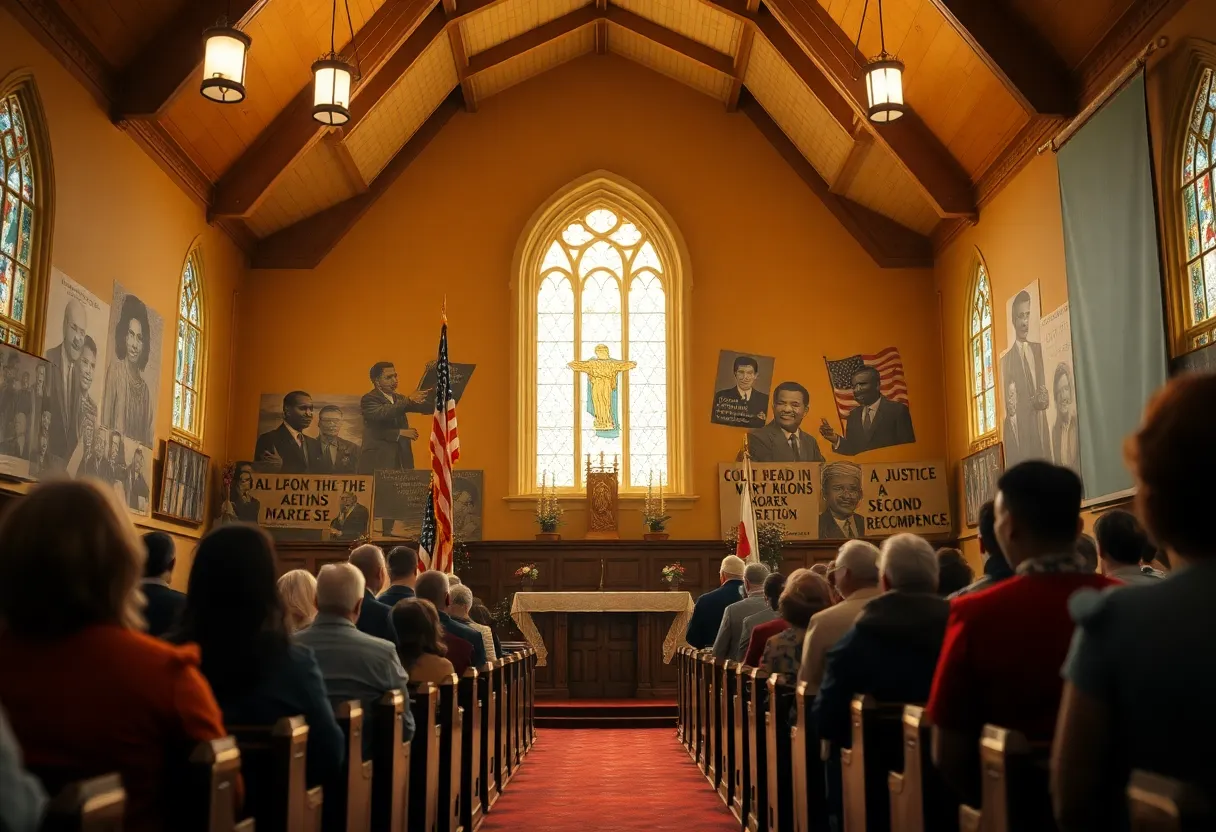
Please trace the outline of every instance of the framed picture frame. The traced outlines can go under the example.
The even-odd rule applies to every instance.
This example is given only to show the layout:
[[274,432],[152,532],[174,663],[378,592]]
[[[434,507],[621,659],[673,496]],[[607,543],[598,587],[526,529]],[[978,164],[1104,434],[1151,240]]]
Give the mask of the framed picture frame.
[[994,499],[997,489],[997,482],[1004,469],[1003,443],[997,442],[964,457],[961,463],[964,492],[964,514],[967,526],[972,529],[978,526],[980,509],[986,501]]
[[163,447],[160,486],[156,501],[156,515],[194,525],[201,525],[204,519],[206,508],[211,457],[174,440],[166,440]]

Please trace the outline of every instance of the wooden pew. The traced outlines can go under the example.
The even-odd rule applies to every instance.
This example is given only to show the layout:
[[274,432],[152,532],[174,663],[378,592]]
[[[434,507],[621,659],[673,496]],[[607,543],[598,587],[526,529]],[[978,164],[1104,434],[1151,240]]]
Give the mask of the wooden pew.
[[498,703],[497,694],[494,689],[493,678],[497,665],[496,660],[486,663],[478,677],[478,686],[482,702],[479,776],[481,785],[479,796],[483,815],[489,812],[498,799],[498,745],[496,740]]
[[795,690],[794,698],[796,717],[795,724],[791,726],[791,775],[793,786],[793,829],[797,832],[817,832],[828,828],[828,819],[823,762],[821,758],[817,732],[812,723],[812,711],[815,695],[807,693],[807,682],[799,682]]
[[440,682],[437,718],[439,729],[439,766],[437,808],[437,832],[463,832],[461,821],[461,770],[463,739],[463,711],[459,705],[459,682],[457,676],[453,674]]
[[375,726],[372,753],[371,826],[378,832],[406,832],[408,819],[409,789],[410,744],[403,741],[403,716],[407,701],[404,692],[397,690],[386,693],[375,705],[373,719]]
[[703,667],[700,661],[698,652],[690,648],[688,659],[689,688],[691,717],[691,728],[692,734],[690,738],[689,752],[694,762],[699,766],[704,749],[703,742],[704,706],[702,690],[703,678]]
[[737,676],[739,663],[728,660],[723,663],[719,692],[720,734],[718,792],[728,808],[733,805],[737,783],[737,751],[735,723],[736,719],[736,700],[738,696]]
[[40,832],[122,832],[126,800],[126,795],[119,775],[112,774],[71,783],[62,789],[47,805],[46,812],[40,826]]
[[981,792],[981,808],[964,805],[959,806],[959,828],[965,832],[1051,832],[1055,827],[1048,787],[1048,767],[1051,743],[1031,743],[1019,732],[986,724],[980,740]]
[[525,673],[526,655],[522,653],[517,653],[512,682],[513,686],[513,721],[514,757],[516,766],[521,764],[527,749],[525,734],[526,730],[524,717],[525,711],[524,699],[525,693],[524,677]]
[[790,716],[793,708],[794,690],[787,677],[772,673],[767,680],[767,710],[765,716],[765,744],[767,760],[767,788],[765,798],[767,814],[767,828],[772,832],[793,832],[793,792],[791,726]]
[[252,832],[255,823],[252,818],[239,821],[244,808],[240,803],[240,790],[241,758],[236,739],[230,736],[225,738],[199,743],[189,758],[188,771],[184,784],[185,792],[175,804],[175,811],[180,812],[174,823],[191,832]]
[[412,713],[415,724],[415,734],[411,742],[409,787],[408,828],[411,832],[433,832],[437,827],[437,801],[439,786],[439,759],[441,731],[438,721],[439,690],[435,685],[427,682],[409,685]]
[[903,712],[902,727],[904,759],[902,772],[888,772],[888,788],[890,796],[890,821],[893,832],[958,832],[958,803],[931,761],[931,727],[924,715],[923,707],[916,705],[906,705]]
[[309,728],[302,716],[283,717],[272,726],[228,726],[240,751],[246,787],[246,810],[255,820],[257,832],[320,832],[322,812],[322,790],[320,786],[308,788],[306,782],[307,743]]
[[890,828],[891,809],[888,776],[890,771],[902,768],[902,728],[903,704],[879,703],[870,696],[856,696],[851,703],[852,747],[840,750],[842,777],[843,827],[846,832],[887,832]]
[[345,738],[346,752],[343,768],[342,786],[331,790],[325,803],[323,814],[323,829],[327,832],[370,832],[372,784],[372,762],[363,760],[364,712],[361,704],[357,699],[341,703],[335,710],[335,716]]
[[525,728],[526,750],[530,751],[535,741],[535,712],[536,690],[536,669],[538,658],[536,650],[530,646],[526,649],[525,672]]
[[768,832],[767,794],[768,786],[768,761],[765,725],[765,716],[767,704],[767,684],[768,674],[756,667],[750,670],[750,683],[747,690],[749,697],[747,703],[748,712],[746,725],[747,733],[745,741],[748,746],[748,763],[750,774],[747,814],[745,824],[749,832]]
[[749,705],[752,668],[741,664],[735,670],[734,683],[736,689],[732,704],[733,710],[733,730],[732,743],[735,751],[733,777],[735,782],[730,809],[741,827],[745,826],[751,799],[751,788],[749,726]]
[[1212,798],[1198,787],[1159,775],[1137,770],[1132,773],[1127,790],[1132,832],[1197,832],[1216,828],[1216,814]]
[[504,792],[514,774],[516,766],[511,753],[512,744],[510,719],[511,715],[511,691],[510,678],[511,668],[515,661],[513,654],[508,654],[501,662],[495,677],[495,689],[498,695],[498,717],[497,724],[499,749],[498,758],[500,776],[499,783],[499,792]]
[[685,681],[685,647],[677,647],[674,660],[676,666],[677,684],[677,737],[683,746],[687,749],[686,732],[685,734],[686,722],[685,693],[684,687]]
[[482,769],[481,765],[483,696],[479,683],[480,673],[474,668],[468,668],[459,683],[459,705],[463,712],[460,764],[461,777],[460,782],[460,821],[466,832],[473,832],[482,822],[481,794],[482,790]]
[[721,680],[721,660],[715,658],[710,652],[702,654],[704,669],[703,679],[705,706],[704,722],[705,748],[702,770],[712,788],[716,789],[719,775],[719,752],[721,740],[721,727],[719,715],[720,703],[718,691]]

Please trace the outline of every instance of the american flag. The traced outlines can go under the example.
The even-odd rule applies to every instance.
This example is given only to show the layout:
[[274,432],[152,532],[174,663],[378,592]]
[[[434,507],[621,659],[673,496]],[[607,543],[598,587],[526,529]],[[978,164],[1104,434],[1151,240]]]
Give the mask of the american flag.
[[420,558],[427,568],[447,573],[453,571],[453,555],[452,465],[460,458],[460,447],[457,428],[456,403],[452,391],[447,339],[447,320],[445,315],[443,319],[436,370],[435,408],[430,439],[431,463],[431,487],[426,506],[419,540]]
[[825,359],[839,418],[843,426],[848,415],[858,404],[853,396],[853,375],[865,366],[875,367],[880,375],[880,393],[887,398],[908,405],[908,392],[901,358],[897,348],[889,347],[873,355],[861,354],[837,360]]

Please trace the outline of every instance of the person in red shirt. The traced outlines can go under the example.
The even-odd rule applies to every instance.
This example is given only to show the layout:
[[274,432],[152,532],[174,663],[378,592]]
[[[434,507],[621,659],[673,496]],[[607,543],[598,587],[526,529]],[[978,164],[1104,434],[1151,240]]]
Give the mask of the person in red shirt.
[[0,523],[0,619],[5,622],[0,641],[0,696],[29,769],[37,773],[52,792],[73,780],[118,772],[129,799],[123,829],[139,832],[178,828],[182,819],[172,817],[174,771],[198,742],[226,736],[219,707],[199,668],[199,652],[195,645],[176,646],[143,633],[143,595],[138,589],[147,552],[113,493],[90,480],[44,483],[10,505]]
[[986,590],[954,599],[927,707],[933,730],[932,755],[945,778],[966,798],[975,800],[978,790],[978,741],[985,723],[1020,731],[1032,742],[1051,742],[1063,687],[1060,672],[1075,629],[1066,604],[1071,594],[1084,587],[1102,588],[1112,581],[1088,571],[1075,546],[1081,530],[1080,508],[1083,486],[1074,471],[1042,461],[1027,461],[1008,470],[1000,477],[995,504],[995,530],[1000,546],[1016,575]]

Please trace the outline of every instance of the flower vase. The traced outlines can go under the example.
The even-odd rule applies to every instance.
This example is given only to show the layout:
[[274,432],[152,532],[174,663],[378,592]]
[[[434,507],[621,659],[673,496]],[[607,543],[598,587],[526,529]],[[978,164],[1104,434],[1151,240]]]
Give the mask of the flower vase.
[[661,541],[669,539],[669,534],[661,531],[659,532],[644,532],[643,539],[647,541]]
[[670,591],[676,592],[680,591],[680,586],[681,582],[678,580],[668,581],[669,592]]
[[530,591],[534,584],[534,578],[521,578],[521,589],[524,591]]
[[561,537],[560,533],[554,532],[542,532],[535,534],[535,539],[539,541],[560,541]]

